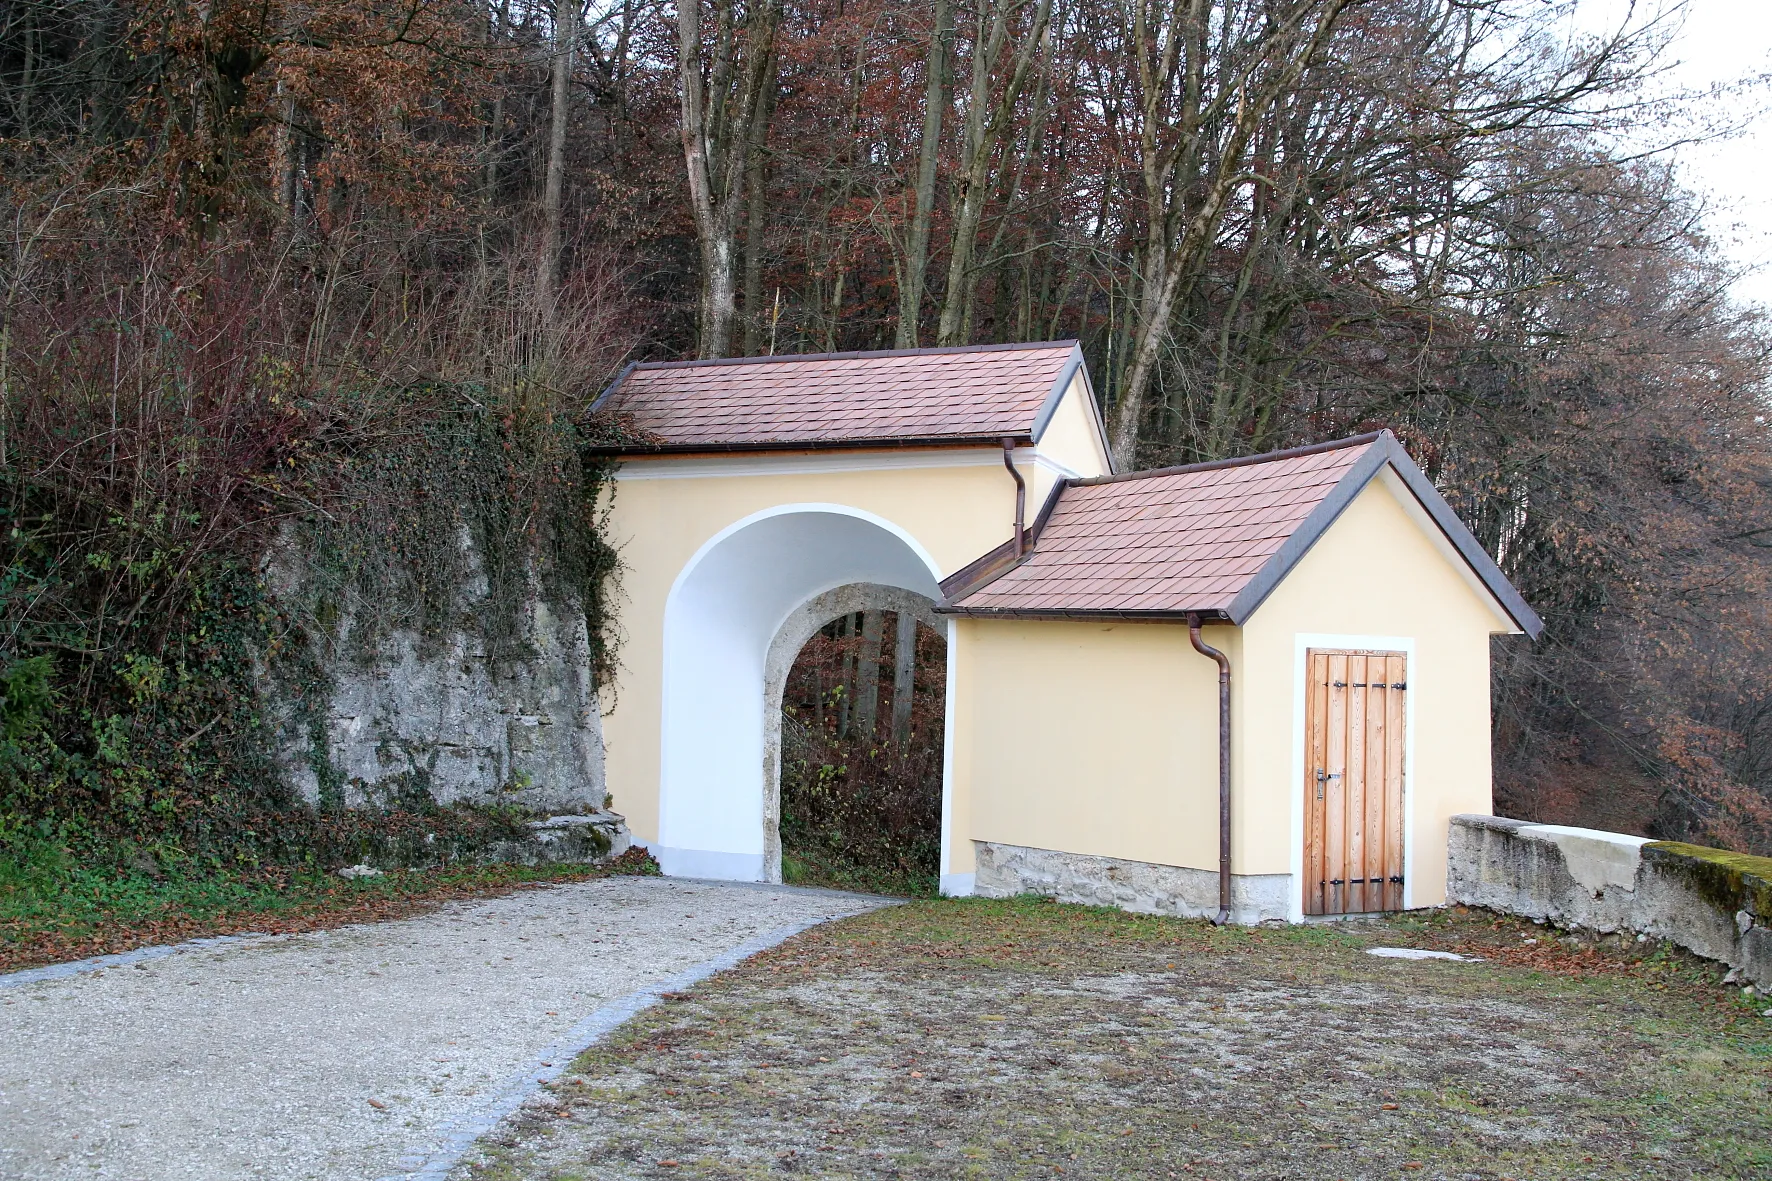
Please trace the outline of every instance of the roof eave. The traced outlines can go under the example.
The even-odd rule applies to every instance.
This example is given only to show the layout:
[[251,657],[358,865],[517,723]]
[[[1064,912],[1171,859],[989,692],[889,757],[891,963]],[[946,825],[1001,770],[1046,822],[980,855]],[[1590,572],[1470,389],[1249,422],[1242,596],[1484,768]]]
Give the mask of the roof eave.
[[851,439],[752,441],[734,443],[681,443],[592,445],[585,453],[596,457],[616,455],[630,457],[663,456],[724,455],[747,453],[979,448],[1001,449],[1004,439],[1012,439],[1016,445],[1032,445],[1030,435],[1025,431],[983,435],[882,437]]
[[1283,450],[1238,457],[1079,479],[1074,482],[1080,486],[1127,482],[1146,478],[1225,469],[1248,466],[1330,451],[1369,445],[1376,442],[1388,432],[1379,431],[1316,444],[1304,445]]
[[1011,608],[969,607],[950,604],[938,604],[935,609],[938,613],[959,616],[982,618],[1085,621],[1108,619],[1136,622],[1185,623],[1194,615],[1208,622],[1233,622],[1223,608],[1164,609],[1156,610],[1055,608]]
[[628,367],[646,370],[663,370],[785,363],[889,359],[920,356],[961,355],[1022,351],[1055,350],[1068,346],[1076,347],[1077,341],[1060,339],[1052,341],[1018,342],[880,350],[838,351],[819,353],[795,353],[669,361],[638,362]]

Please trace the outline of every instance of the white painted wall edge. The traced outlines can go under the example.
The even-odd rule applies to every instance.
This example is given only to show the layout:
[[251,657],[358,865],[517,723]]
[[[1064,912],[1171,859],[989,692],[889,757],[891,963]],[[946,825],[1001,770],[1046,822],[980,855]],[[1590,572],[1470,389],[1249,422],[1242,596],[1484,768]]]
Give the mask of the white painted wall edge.
[[965,897],[975,894],[975,873],[943,873],[940,879],[940,893],[947,897]]
[[947,893],[946,884],[949,878],[968,879],[966,892],[971,893],[970,874],[953,874],[949,872],[953,862],[953,806],[957,688],[956,654],[957,648],[957,620],[950,616],[946,622],[945,636],[946,652],[941,810],[938,861],[943,893]]
[[[1291,892],[1289,922],[1303,923],[1304,867],[1303,863],[1305,735],[1305,696],[1308,672],[1307,659],[1309,649],[1352,649],[1402,652],[1406,659],[1406,680],[1413,688],[1420,673],[1414,637],[1311,633],[1295,633],[1293,684],[1292,755],[1292,780],[1288,789],[1289,809]],[[1413,783],[1416,693],[1411,690],[1405,698],[1405,741],[1403,778],[1404,830],[1404,910],[1413,909],[1414,819]]]
[[674,848],[661,846],[651,850],[664,876],[747,882],[763,881],[764,857],[762,853],[737,853],[711,850]]

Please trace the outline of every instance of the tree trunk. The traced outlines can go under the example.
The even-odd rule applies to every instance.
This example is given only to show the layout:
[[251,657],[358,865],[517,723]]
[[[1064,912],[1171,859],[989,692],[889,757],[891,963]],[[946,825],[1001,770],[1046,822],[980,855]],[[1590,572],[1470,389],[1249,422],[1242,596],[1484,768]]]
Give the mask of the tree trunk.
[[894,744],[902,748],[910,742],[916,661],[917,633],[917,618],[908,612],[898,612],[894,656],[894,677],[892,701],[892,737]]
[[[488,121],[485,131],[486,154],[483,164],[483,193],[488,209],[497,198],[499,179],[500,151],[505,129],[505,96],[508,83],[508,72],[500,72],[500,85],[491,101]],[[509,0],[501,0],[498,8],[490,13],[489,43],[501,51],[507,48],[510,25]]]
[[942,347],[964,343],[974,248],[979,227],[990,190],[990,169],[998,145],[1008,130],[1034,54],[1044,38],[1052,0],[1039,0],[1027,34],[1017,48],[1010,72],[993,107],[988,88],[1008,38],[1008,19],[1016,5],[998,3],[986,34],[982,12],[975,37],[971,87],[961,153],[960,208],[956,214],[937,342]]
[[907,234],[904,266],[899,295],[899,312],[895,345],[903,350],[920,346],[920,318],[928,261],[929,236],[937,178],[943,122],[950,92],[949,63],[953,34],[952,13],[949,0],[934,0],[934,21],[926,63],[926,96],[912,219]]
[[744,251],[744,354],[752,356],[758,355],[763,346],[765,326],[762,304],[762,279],[765,250],[764,237],[767,219],[767,165],[766,140],[776,92],[776,55],[771,51],[769,63],[764,72],[764,85],[752,121],[746,196],[748,209]]
[[279,125],[276,137],[276,165],[278,176],[278,200],[283,210],[286,237],[292,242],[299,234],[299,148],[295,124],[297,108],[294,96],[288,92],[281,80],[277,84]]
[[543,231],[538,287],[543,313],[550,316],[559,278],[563,213],[562,209],[567,126],[569,117],[570,86],[579,0],[556,0],[549,143],[543,200]]
[[681,130],[691,207],[697,230],[701,268],[701,287],[698,314],[699,357],[706,359],[729,354],[737,311],[737,226],[744,207],[749,153],[759,134],[755,116],[770,70],[781,0],[760,0],[747,16],[742,52],[734,23],[734,0],[719,0],[719,26],[708,78],[704,79],[700,0],[679,0],[679,64],[681,80]]
[[866,610],[862,615],[861,644],[857,654],[856,695],[853,718],[855,730],[862,741],[870,743],[876,739],[884,626],[883,612]]
[[850,731],[856,675],[856,653],[854,645],[846,642],[855,632],[854,614],[847,614],[839,620],[836,633],[842,652],[838,676],[838,689],[836,705],[837,719],[837,737],[839,741],[846,740]]

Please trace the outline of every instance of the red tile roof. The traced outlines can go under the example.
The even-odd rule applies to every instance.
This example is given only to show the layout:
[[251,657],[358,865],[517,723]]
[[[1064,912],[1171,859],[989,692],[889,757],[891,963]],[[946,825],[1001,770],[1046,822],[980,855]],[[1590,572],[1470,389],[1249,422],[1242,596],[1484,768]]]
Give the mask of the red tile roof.
[[1235,461],[1062,483],[1041,515],[1029,552],[1018,562],[982,560],[944,583],[949,609],[958,613],[1051,616],[1104,614],[1176,618],[1194,612],[1242,623],[1360,490],[1387,465],[1395,471],[1521,630],[1537,636],[1540,622],[1388,431],[1327,444]]
[[1082,359],[1075,342],[1064,342],[869,353],[808,355],[630,366],[593,409],[611,414],[639,442],[617,448],[624,451],[689,450],[765,450],[774,448],[996,442],[1007,435],[1023,441],[1037,437]]

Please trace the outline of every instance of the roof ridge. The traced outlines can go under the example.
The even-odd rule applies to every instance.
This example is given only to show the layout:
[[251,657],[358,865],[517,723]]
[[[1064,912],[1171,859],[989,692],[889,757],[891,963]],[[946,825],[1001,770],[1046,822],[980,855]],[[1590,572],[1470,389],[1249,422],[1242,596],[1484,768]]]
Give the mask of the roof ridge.
[[1068,481],[1074,487],[1090,486],[1131,481],[1145,478],[1242,467],[1375,443],[1390,433],[1387,428],[1381,430],[1335,440],[1246,456]]
[[1074,339],[905,349],[786,354],[752,357],[733,357],[678,361],[634,362],[627,371],[676,369],[801,361],[876,359],[917,356],[948,355],[1042,349],[1071,348],[1079,343]]

